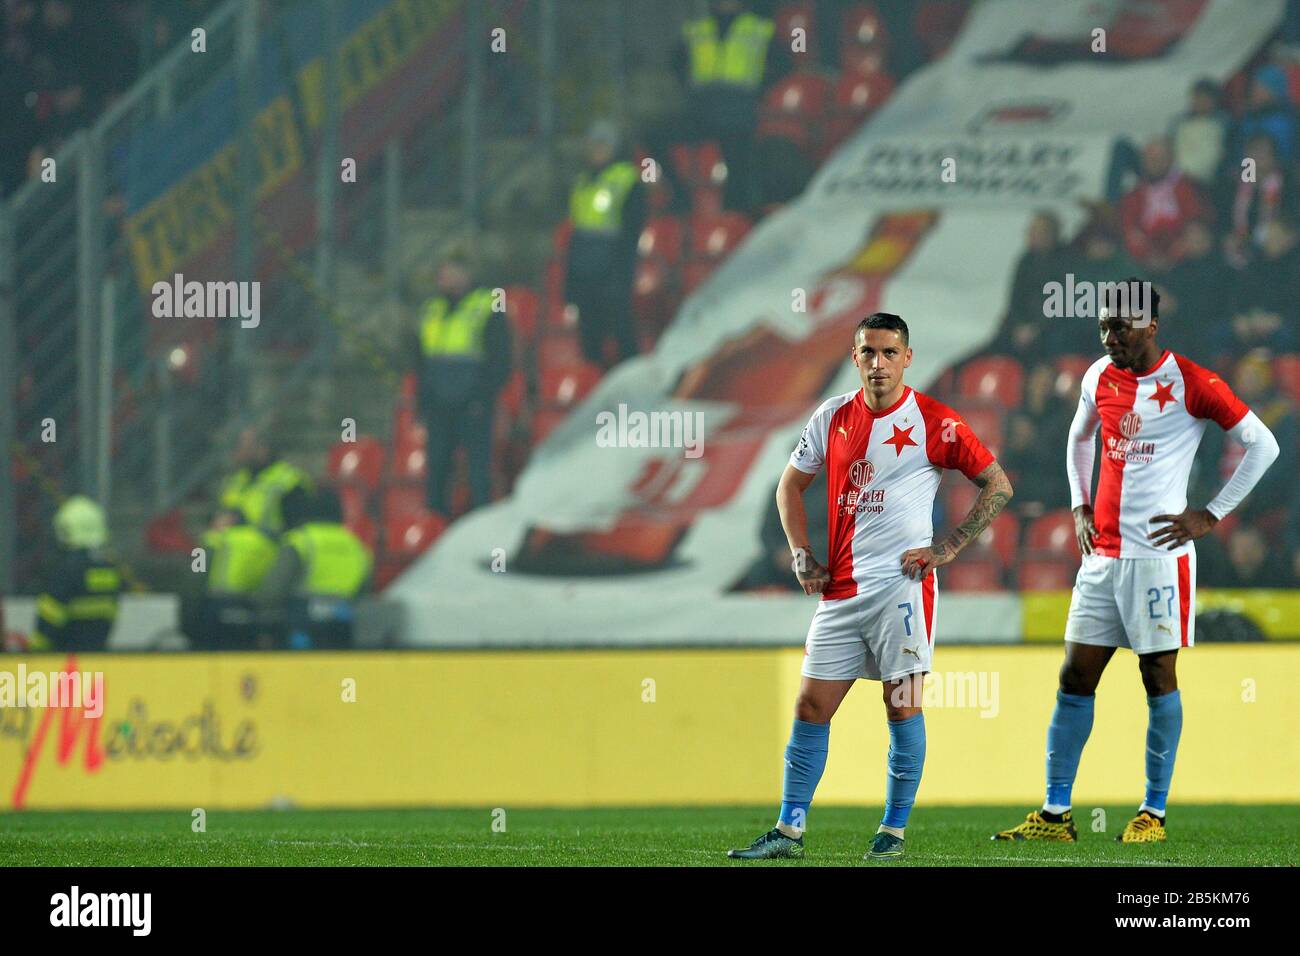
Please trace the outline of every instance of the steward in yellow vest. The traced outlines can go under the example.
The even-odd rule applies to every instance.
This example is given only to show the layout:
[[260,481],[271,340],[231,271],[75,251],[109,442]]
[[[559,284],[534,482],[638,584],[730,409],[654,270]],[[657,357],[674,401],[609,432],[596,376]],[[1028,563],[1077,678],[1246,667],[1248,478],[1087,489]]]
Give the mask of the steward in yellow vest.
[[427,490],[430,509],[449,516],[450,512],[454,451],[463,446],[469,460],[471,502],[476,507],[491,499],[491,437],[498,396],[513,370],[510,331],[501,294],[486,287],[474,288],[468,265],[458,259],[447,259],[438,267],[435,288],[426,290],[418,309],[414,354],[418,355],[418,392],[421,417],[426,427]]
[[279,503],[285,494],[300,487],[310,491],[313,486],[310,477],[301,469],[283,460],[277,460],[256,431],[250,428],[241,434],[239,445],[234,456],[239,468],[223,480],[219,493],[218,506],[221,510],[237,512],[244,523],[260,527],[271,534],[278,534],[284,527]]
[[718,14],[687,22],[682,30],[689,59],[689,82],[692,87],[720,86],[756,93],[763,84],[774,28],[773,21],[746,11],[740,3],[724,1],[713,5]]
[[631,162],[618,158],[619,136],[617,128],[607,121],[596,121],[588,132],[586,143],[586,168],[578,175],[570,195],[569,216],[573,226],[568,255],[565,301],[577,306],[580,338],[586,359],[596,365],[606,366],[605,341],[611,334],[617,345],[617,361],[639,353],[631,312],[631,296],[637,260],[637,244],[646,219],[646,206],[640,168]]

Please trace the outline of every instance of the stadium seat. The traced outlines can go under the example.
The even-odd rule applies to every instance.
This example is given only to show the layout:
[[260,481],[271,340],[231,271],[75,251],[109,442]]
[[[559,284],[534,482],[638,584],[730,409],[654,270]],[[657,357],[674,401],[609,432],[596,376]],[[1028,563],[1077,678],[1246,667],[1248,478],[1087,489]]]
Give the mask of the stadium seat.
[[328,458],[327,473],[338,484],[359,483],[371,491],[378,486],[384,463],[385,451],[382,443],[373,437],[361,436],[354,442],[337,442],[331,447]]
[[671,293],[668,267],[659,259],[643,259],[638,263],[633,288],[633,311],[638,321],[658,332],[666,325],[671,313]]
[[951,523],[959,522],[969,511],[978,496],[979,488],[959,473],[954,472],[949,476],[945,476],[944,504],[947,515],[947,520]]
[[796,143],[805,154],[812,155],[816,153],[831,100],[829,82],[822,76],[807,72],[799,72],[785,78],[773,86],[766,95],[760,108],[757,138],[784,138]]
[[156,553],[189,553],[195,546],[195,542],[185,526],[184,515],[180,508],[174,508],[153,518],[146,526],[145,537],[149,549]]
[[420,512],[394,515],[384,521],[384,551],[386,555],[418,555],[428,548],[442,533],[447,528],[447,520],[434,512]]
[[1000,453],[1003,439],[1002,412],[999,408],[974,403],[969,400],[959,404],[957,411],[974,433],[996,458]]
[[1024,371],[1020,363],[1010,357],[1000,356],[986,356],[969,361],[958,374],[958,392],[960,397],[994,400],[1005,409],[1019,407],[1022,399]]
[[539,306],[539,297],[533,289],[525,286],[511,286],[504,289],[506,314],[510,322],[512,332],[517,343],[527,344],[533,342],[537,331]]
[[378,542],[378,530],[374,522],[367,512],[361,512],[345,520],[344,525],[374,552]]
[[888,49],[889,38],[883,22],[874,4],[864,3],[848,8],[841,18],[839,52],[839,64],[841,68],[851,68],[862,51],[874,49]]
[[573,230],[573,222],[567,218],[558,223],[552,232],[552,248],[555,260],[561,263],[565,262],[569,245]]
[[410,481],[393,482],[384,488],[381,495],[381,518],[385,526],[396,517],[421,514],[427,510],[426,489],[422,483]]
[[1003,590],[1001,567],[996,559],[963,554],[957,561],[939,570],[940,589],[950,591],[977,592],[998,591]]
[[683,253],[683,232],[681,219],[670,216],[661,216],[649,220],[641,232],[638,243],[638,254],[643,258],[650,258],[670,264],[675,264],[681,261]]
[[343,516],[343,524],[349,524],[359,517],[367,514],[368,491],[360,486],[344,484],[336,487]]
[[507,380],[498,397],[498,409],[510,418],[518,417],[522,412],[527,399],[527,381],[522,369],[516,369]]
[[583,362],[580,342],[576,332],[568,329],[560,330],[553,330],[542,336],[538,344],[537,367],[540,375],[550,369],[567,368]]
[[539,388],[539,400],[543,406],[549,409],[565,409],[575,404],[588,394],[599,381],[603,374],[600,369],[584,362],[576,362],[565,365],[541,369]]
[[[816,18],[814,6],[810,1],[783,4],[775,13],[773,44],[793,63],[816,62]],[[793,52],[792,47],[796,29],[801,30],[804,40],[803,52]]]
[[1017,585],[1021,591],[1047,591],[1068,590],[1072,588],[1078,568],[1077,560],[1053,552],[1027,551],[1022,554],[1017,570]]
[[1028,549],[1061,555],[1073,558],[1079,554],[1075,535],[1073,513],[1068,509],[1057,509],[1044,514],[1032,522],[1026,531],[1025,546]]
[[423,482],[426,474],[426,431],[423,425],[417,425],[394,443],[390,472],[390,477],[397,481]]
[[[1013,564],[1019,545],[1019,521],[1015,514],[1009,511],[1002,511],[967,550],[967,552],[994,557],[1002,568],[1008,568]],[[959,522],[964,514],[952,516]]]
[[533,447],[539,446],[549,435],[567,416],[567,410],[546,409],[544,408],[539,410],[534,414],[532,422],[532,434],[531,438]]
[[1065,355],[1057,358],[1055,364],[1057,379],[1053,386],[1057,395],[1077,399],[1079,392],[1082,377],[1095,361],[1095,358],[1082,355]]
[[749,231],[752,224],[744,214],[737,212],[726,212],[715,215],[693,216],[691,222],[691,261],[696,262],[704,261],[717,262],[729,255]]
[[704,261],[688,263],[682,270],[682,292],[684,296],[692,293],[705,282],[714,269],[715,263]]
[[1300,402],[1300,354],[1285,354],[1277,357],[1274,362],[1274,373],[1277,384],[1280,390],[1294,401]]
[[886,74],[866,75],[857,73],[843,75],[837,83],[834,106],[826,124],[822,155],[826,155],[858,129],[893,93],[894,83]]

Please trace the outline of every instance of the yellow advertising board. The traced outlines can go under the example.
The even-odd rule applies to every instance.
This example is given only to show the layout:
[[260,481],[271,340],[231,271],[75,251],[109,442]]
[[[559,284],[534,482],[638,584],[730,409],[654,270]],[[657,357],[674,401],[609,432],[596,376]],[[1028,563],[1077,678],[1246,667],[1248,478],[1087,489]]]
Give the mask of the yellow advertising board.
[[[800,663],[800,650],[726,650],[87,655],[75,661],[47,655],[0,660],[0,803],[5,808],[193,808],[445,806],[588,806],[776,804]],[[1060,647],[939,648],[927,698],[928,754],[919,802],[938,804],[1009,803],[1031,805],[1041,797],[1045,732],[1054,699]],[[1171,799],[1187,802],[1286,802],[1300,800],[1300,749],[1294,737],[1300,645],[1201,646],[1179,657],[1185,719]],[[1099,689],[1096,721],[1075,789],[1077,803],[1141,800],[1146,708],[1135,659],[1121,651]],[[833,723],[831,754],[818,803],[878,806],[883,798],[887,738],[877,684],[861,682]],[[11,706],[2,693],[16,682],[20,662],[28,675],[71,668],[105,675],[103,715],[87,719],[76,709]]]

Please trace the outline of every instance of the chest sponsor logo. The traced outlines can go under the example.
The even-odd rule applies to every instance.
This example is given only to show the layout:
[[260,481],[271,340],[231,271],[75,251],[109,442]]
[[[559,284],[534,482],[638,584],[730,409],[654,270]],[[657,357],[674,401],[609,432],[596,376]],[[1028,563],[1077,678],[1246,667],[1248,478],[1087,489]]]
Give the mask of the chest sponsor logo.
[[1127,439],[1132,439],[1140,432],[1142,425],[1142,418],[1136,411],[1131,411],[1123,415],[1119,424],[1119,429],[1122,435]]
[[875,466],[867,459],[863,459],[853,463],[850,467],[849,474],[850,481],[858,488],[863,488],[870,483],[874,476],[875,472]]

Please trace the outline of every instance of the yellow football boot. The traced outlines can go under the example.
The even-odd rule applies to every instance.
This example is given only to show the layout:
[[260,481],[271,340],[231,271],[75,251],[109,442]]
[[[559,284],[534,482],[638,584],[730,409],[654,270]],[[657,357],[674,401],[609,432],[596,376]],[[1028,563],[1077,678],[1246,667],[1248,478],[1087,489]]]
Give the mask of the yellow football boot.
[[1120,835],[1116,837],[1117,842],[1130,843],[1161,842],[1166,840],[1166,829],[1163,820],[1144,810],[1128,822]]
[[1060,822],[1052,822],[1044,819],[1040,811],[1035,810],[1027,814],[1025,821],[1014,827],[999,832],[992,836],[992,840],[1009,840],[1014,841],[1037,840],[1077,842],[1077,830],[1069,810],[1064,813]]

